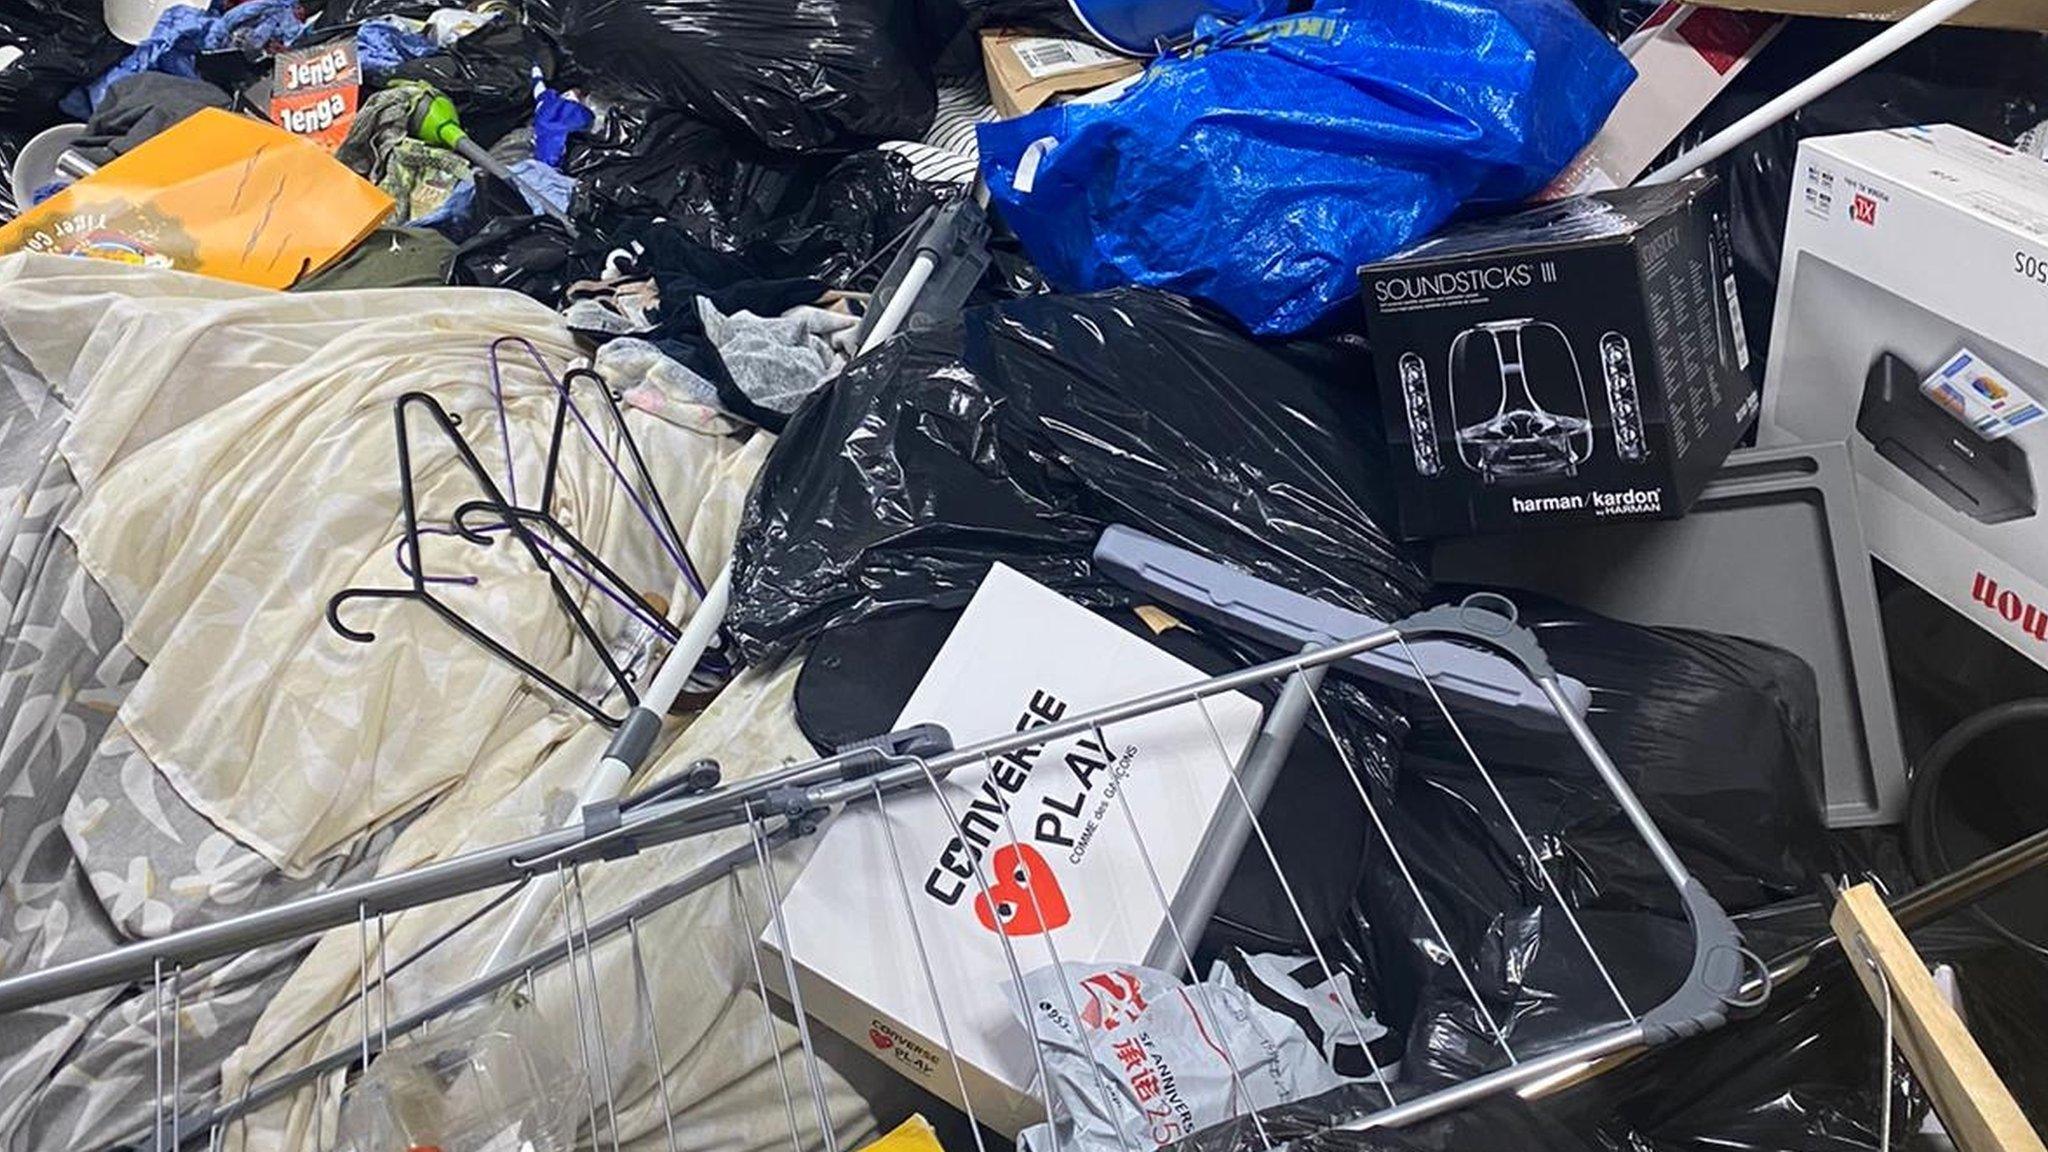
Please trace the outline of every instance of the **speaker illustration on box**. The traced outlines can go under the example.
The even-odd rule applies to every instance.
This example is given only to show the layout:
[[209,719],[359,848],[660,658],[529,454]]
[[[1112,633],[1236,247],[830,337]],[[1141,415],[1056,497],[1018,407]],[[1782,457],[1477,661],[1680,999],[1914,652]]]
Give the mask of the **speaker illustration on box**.
[[1403,354],[1397,363],[1416,472],[1425,477],[1437,476],[1443,469],[1437,436],[1426,366],[1421,356],[1411,351]]
[[1610,331],[1603,336],[1599,344],[1599,355],[1611,416],[1611,428],[1619,455],[1626,461],[1639,462],[1649,457],[1649,448],[1643,423],[1633,351],[1627,339],[1619,333]]
[[1448,387],[1460,460],[1486,483],[1574,476],[1593,450],[1593,426],[1582,373],[1568,338],[1555,323],[1527,318],[1483,322],[1461,331],[1450,346]]
[[2027,453],[2010,439],[1983,440],[1920,391],[1924,374],[1893,352],[1885,351],[1869,366],[1857,415],[1856,430],[1880,455],[1956,511],[1989,525],[2032,517],[2038,509]]

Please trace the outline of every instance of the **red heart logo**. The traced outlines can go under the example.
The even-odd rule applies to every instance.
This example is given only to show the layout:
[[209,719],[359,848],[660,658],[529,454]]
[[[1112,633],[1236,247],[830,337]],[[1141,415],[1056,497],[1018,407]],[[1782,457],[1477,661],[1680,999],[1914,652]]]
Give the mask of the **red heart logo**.
[[895,1042],[893,1038],[879,1028],[870,1026],[869,1037],[873,1046],[880,1050],[887,1050],[893,1047]]
[[1068,902],[1048,862],[1035,848],[1024,844],[1011,844],[996,849],[989,860],[993,878],[985,893],[977,895],[974,908],[984,928],[1010,936],[1039,934],[1066,925],[1072,917]]

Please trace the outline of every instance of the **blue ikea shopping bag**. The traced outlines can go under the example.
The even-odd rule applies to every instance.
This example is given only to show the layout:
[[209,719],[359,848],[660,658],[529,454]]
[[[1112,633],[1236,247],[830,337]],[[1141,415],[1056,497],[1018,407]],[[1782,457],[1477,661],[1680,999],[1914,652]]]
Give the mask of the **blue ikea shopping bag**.
[[1158,61],[1130,90],[1107,104],[1067,104],[979,127],[982,170],[994,203],[1054,285],[1070,291],[1131,284],[1161,287],[1211,301],[1262,335],[1299,332],[1356,295],[1358,268],[1428,234],[1465,203],[1515,202],[1538,190],[1590,140],[1635,74],[1621,54],[1565,0],[1323,0],[1305,11],[1232,27],[1205,20],[1192,54]]

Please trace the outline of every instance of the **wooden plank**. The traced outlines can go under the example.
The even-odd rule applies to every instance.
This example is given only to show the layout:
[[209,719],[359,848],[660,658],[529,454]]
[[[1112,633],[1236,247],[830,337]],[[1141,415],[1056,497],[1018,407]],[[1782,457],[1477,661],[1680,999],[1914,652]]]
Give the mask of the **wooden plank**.
[[1872,886],[1864,883],[1844,892],[1830,920],[1856,975],[1879,1013],[1883,1013],[1886,981],[1893,1001],[1895,1039],[1952,1138],[1962,1152],[2048,1152],[1982,1051],[1935,984],[1927,968]]

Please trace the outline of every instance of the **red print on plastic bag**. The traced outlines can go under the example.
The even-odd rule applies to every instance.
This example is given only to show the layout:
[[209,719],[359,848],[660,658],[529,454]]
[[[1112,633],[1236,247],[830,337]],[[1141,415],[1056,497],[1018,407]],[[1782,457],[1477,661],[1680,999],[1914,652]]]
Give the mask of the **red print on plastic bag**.
[[1010,936],[1034,935],[1064,926],[1071,918],[1069,904],[1047,860],[1034,848],[1023,843],[998,847],[991,855],[991,881],[986,892],[976,896],[974,907],[981,924],[988,930]]

